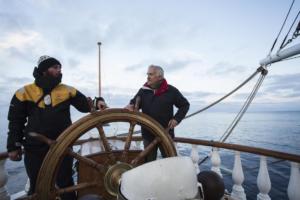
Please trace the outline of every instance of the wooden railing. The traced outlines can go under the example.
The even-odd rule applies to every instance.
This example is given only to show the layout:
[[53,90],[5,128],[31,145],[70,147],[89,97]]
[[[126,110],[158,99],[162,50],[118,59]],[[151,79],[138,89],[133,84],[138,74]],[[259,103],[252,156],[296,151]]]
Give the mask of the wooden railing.
[[[290,200],[300,200],[300,192],[299,188],[300,182],[300,174],[299,170],[300,156],[298,155],[286,153],[270,150],[235,144],[223,143],[198,139],[184,138],[176,137],[173,142],[177,143],[191,144],[191,157],[198,173],[200,171],[198,163],[200,158],[199,156],[198,145],[213,147],[210,157],[211,163],[211,170],[217,172],[221,177],[222,175],[220,168],[221,164],[221,158],[219,152],[219,148],[224,149],[233,150],[235,151],[234,160],[234,165],[232,171],[233,186],[231,190],[231,197],[234,199],[246,200],[246,195],[242,185],[244,181],[244,174],[240,157],[240,153],[243,152],[255,154],[260,156],[259,172],[257,178],[257,184],[259,191],[257,195],[257,200],[270,200],[269,193],[271,189],[271,184],[267,164],[267,157],[271,157],[283,160],[291,161],[291,171],[287,190],[287,194]],[[0,199],[6,200],[10,199],[9,195],[6,191],[7,174],[4,167],[8,154],[5,152],[0,153]],[[94,141],[99,141],[98,138],[89,138],[89,139],[77,141],[74,145],[79,145],[82,150],[85,145],[89,145]],[[133,137],[132,140],[136,142],[134,148],[141,149],[141,137]],[[108,137],[112,144],[115,141],[125,141],[126,137],[115,137]],[[88,153],[92,153],[102,148],[89,148]]]
[[198,163],[199,157],[197,149],[197,145],[208,146],[213,147],[211,155],[211,161],[212,165],[211,170],[215,171],[222,177],[220,168],[221,164],[221,160],[218,148],[234,150],[235,152],[234,166],[232,172],[232,179],[234,184],[232,188],[231,197],[234,199],[246,200],[246,195],[242,184],[244,180],[244,173],[242,167],[240,156],[240,152],[252,153],[253,154],[260,155],[260,163],[259,170],[257,178],[257,185],[259,190],[259,194],[257,194],[257,200],[267,200],[271,199],[268,194],[271,189],[271,183],[268,171],[267,164],[267,157],[271,157],[279,159],[284,160],[290,161],[291,165],[291,170],[287,193],[290,200],[300,200],[300,192],[299,188],[300,180],[299,166],[300,160],[300,155],[286,153],[259,148],[241,145],[209,141],[197,139],[183,138],[174,138],[175,142],[188,144],[192,144],[192,149],[191,156],[193,161],[198,170]]

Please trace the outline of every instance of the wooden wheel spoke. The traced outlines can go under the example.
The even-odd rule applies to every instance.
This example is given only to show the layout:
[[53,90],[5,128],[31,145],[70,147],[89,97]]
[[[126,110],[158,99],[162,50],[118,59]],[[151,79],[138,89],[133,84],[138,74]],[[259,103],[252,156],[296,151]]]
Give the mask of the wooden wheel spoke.
[[102,165],[93,160],[83,156],[73,151],[74,150],[69,149],[68,154],[81,162],[82,162],[91,167],[98,170],[103,173],[106,171],[106,168]]
[[[74,123],[69,127],[54,141],[39,137],[42,141],[50,146],[49,150],[40,169],[38,177],[37,176],[35,199],[52,200],[65,193],[77,191],[79,196],[92,192],[106,199],[116,199],[117,191],[119,187],[119,175],[124,171],[126,171],[143,163],[145,158],[159,145],[161,144],[168,156],[176,156],[176,152],[172,140],[168,136],[162,126],[154,120],[145,114],[134,111],[129,111],[125,109],[115,109],[111,108],[100,112],[95,112],[84,117]],[[65,156],[70,156],[78,161],[77,185],[59,188],[55,187],[59,168]],[[100,152],[91,153],[87,156],[84,156],[79,153],[73,151],[70,147],[77,144],[76,141],[84,134],[91,129],[97,129],[99,135],[98,139],[103,150]],[[109,142],[109,138],[105,134],[105,130],[103,124],[123,122],[129,123],[128,135],[124,139],[124,152],[118,150],[114,150]],[[152,132],[155,138],[143,151],[131,149],[132,141],[135,141],[134,134],[134,127],[138,124]],[[121,160],[123,156],[126,163]],[[116,137],[117,141],[121,137]],[[117,144],[122,144],[118,142]]]
[[29,135],[34,138],[44,143],[49,145],[50,146],[51,146],[57,142],[54,140],[52,140],[48,138],[44,135],[34,132],[29,132]]
[[156,138],[140,153],[139,153],[137,157],[133,160],[131,162],[132,165],[135,166],[151,152],[156,146],[157,145],[160,143],[161,139],[157,137]]
[[100,124],[96,126],[97,129],[99,133],[100,139],[101,140],[100,143],[102,141],[105,151],[109,153],[109,157],[112,163],[115,163],[116,161],[116,159],[112,152],[112,150],[109,142],[108,141],[106,136],[104,132],[103,126]]
[[131,122],[130,125],[128,133],[128,137],[127,135],[125,144],[124,149],[124,150],[128,152],[130,148],[133,134],[134,128],[136,124],[136,122]]
[[130,148],[133,134],[134,128],[136,124],[136,122],[130,122],[130,126],[129,128],[127,137],[126,137],[124,149],[122,154],[121,159],[123,162],[127,162],[128,156],[128,152]]
[[100,138],[104,146],[106,152],[111,152],[111,148],[106,136],[105,135],[104,130],[102,125],[97,125],[96,127],[99,133]]
[[99,184],[96,182],[82,182],[84,183],[80,183],[76,185],[64,188],[58,188],[55,193],[56,193],[57,196],[59,196],[66,193],[77,191],[88,188],[93,187]]

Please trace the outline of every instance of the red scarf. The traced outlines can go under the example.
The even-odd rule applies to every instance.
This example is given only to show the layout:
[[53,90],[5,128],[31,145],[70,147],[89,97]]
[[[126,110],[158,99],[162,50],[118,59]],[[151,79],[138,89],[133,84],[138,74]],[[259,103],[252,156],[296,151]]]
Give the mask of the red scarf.
[[163,79],[161,84],[159,88],[157,89],[152,89],[147,83],[147,81],[144,85],[144,87],[147,87],[144,89],[150,89],[154,91],[154,95],[157,96],[159,96],[164,93],[168,90],[168,84],[166,80],[164,79]]

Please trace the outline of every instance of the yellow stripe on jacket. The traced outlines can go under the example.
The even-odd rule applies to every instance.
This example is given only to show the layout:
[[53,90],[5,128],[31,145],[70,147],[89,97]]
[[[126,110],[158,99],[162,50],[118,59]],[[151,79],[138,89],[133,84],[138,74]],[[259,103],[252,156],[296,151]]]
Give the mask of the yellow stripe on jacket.
[[[52,107],[54,107],[63,102],[75,96],[76,94],[76,89],[70,86],[64,84],[60,84],[54,88],[51,92],[51,97]],[[33,83],[23,87],[18,90],[17,91],[15,95],[20,101],[25,102],[23,101],[28,101],[37,103],[37,102],[43,95],[43,90],[34,83]],[[41,100],[38,105],[38,107],[43,108],[45,108],[45,105],[44,100]]]

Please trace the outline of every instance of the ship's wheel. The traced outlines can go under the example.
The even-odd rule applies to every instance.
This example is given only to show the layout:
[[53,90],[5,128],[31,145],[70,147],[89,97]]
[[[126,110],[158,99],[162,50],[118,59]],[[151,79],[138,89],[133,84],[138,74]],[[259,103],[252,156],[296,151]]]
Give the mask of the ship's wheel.
[[[62,133],[50,147],[39,173],[36,185],[36,195],[37,199],[52,200],[64,193],[72,191],[77,191],[77,193],[86,194],[90,191],[93,193],[101,193],[104,199],[112,199],[116,198],[120,180],[122,173],[143,163],[146,155],[157,145],[161,145],[168,157],[176,156],[176,151],[172,140],[160,124],[145,114],[138,112],[134,112],[123,109],[108,109],[106,110],[92,113],[82,118],[74,123]],[[74,186],[66,188],[57,188],[55,181],[57,177],[59,167],[65,155],[70,155],[78,161],[79,167],[78,181]],[[104,148],[103,152],[93,155],[84,156],[72,150],[71,148],[80,137],[92,129],[96,129],[99,134],[99,142]],[[124,122],[129,124],[128,136],[126,136],[124,150],[112,150],[110,143],[109,143],[103,127],[106,124],[118,123],[119,122]],[[149,130],[155,137],[154,141],[144,150],[134,151],[130,150],[135,125],[138,125]],[[82,171],[83,175],[79,175]]]

